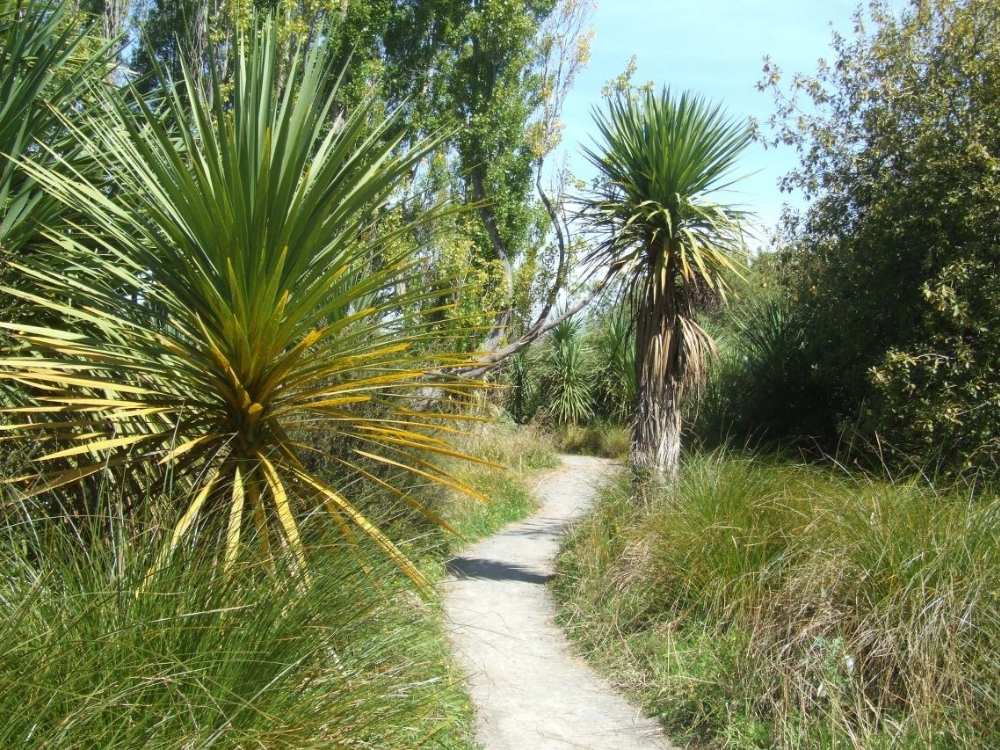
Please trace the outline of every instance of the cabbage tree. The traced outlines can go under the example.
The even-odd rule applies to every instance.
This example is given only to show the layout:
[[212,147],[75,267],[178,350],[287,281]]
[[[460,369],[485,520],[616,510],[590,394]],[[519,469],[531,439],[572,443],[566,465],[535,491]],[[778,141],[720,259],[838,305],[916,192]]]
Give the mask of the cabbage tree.
[[[48,232],[54,250],[15,264],[19,282],[2,290],[29,305],[22,319],[2,322],[19,347],[1,359],[2,376],[31,389],[33,404],[9,410],[14,420],[3,429],[42,445],[30,474],[17,478],[25,496],[71,487],[89,477],[118,478],[141,503],[143,489],[168,482],[185,490],[164,547],[164,556],[199,528],[219,529],[223,563],[230,567],[250,539],[267,555],[283,549],[294,565],[305,566],[299,519],[318,509],[350,540],[366,535],[418,582],[421,575],[351,499],[365,479],[434,518],[402,485],[386,485],[385,476],[400,475],[471,491],[428,459],[434,455],[456,455],[437,429],[448,413],[427,404],[429,374],[457,361],[449,356],[429,357],[420,330],[409,329],[399,310],[422,292],[409,276],[415,259],[392,250],[402,244],[378,226],[379,213],[438,140],[421,140],[403,147],[407,132],[395,114],[385,115],[373,98],[340,118],[334,116],[337,93],[333,54],[322,44],[295,56],[280,82],[277,36],[273,24],[264,21],[255,39],[239,39],[232,84],[193,85],[191,71],[158,102],[106,92],[101,127],[74,130],[81,145],[100,163],[113,190],[34,160],[22,165],[50,195],[87,218],[71,232]],[[311,470],[316,444],[335,446],[323,459],[338,470],[322,474]],[[38,325],[31,310],[59,317],[61,325]]]
[[727,273],[737,270],[734,261],[743,251],[742,224],[747,215],[741,210],[716,200],[717,193],[732,182],[731,170],[752,137],[746,124],[729,118],[721,109],[688,92],[677,97],[667,91],[620,94],[609,101],[606,111],[595,111],[598,140],[584,152],[599,172],[598,188],[587,198],[585,210],[591,228],[603,236],[588,260],[620,283],[630,307],[636,342],[636,395],[631,454],[632,466],[639,474],[672,478],[678,465],[681,442],[681,400],[687,387],[700,382],[713,341],[695,320],[696,300],[707,290],[724,296]]

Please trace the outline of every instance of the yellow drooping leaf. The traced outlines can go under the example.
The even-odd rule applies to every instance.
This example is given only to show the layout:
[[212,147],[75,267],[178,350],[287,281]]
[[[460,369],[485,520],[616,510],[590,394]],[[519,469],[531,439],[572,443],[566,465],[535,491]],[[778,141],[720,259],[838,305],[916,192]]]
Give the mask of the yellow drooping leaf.
[[431,473],[386,457],[366,452],[356,448],[354,452],[362,456],[381,463],[398,467],[436,483],[449,487],[476,499],[487,502],[488,498],[483,494],[470,486],[451,477]]
[[414,583],[425,590],[429,589],[429,583],[426,578],[400,550],[360,512],[353,505],[334,490],[326,486],[306,472],[296,469],[296,475],[299,479],[319,492],[323,498],[343,513],[383,550]]
[[[104,389],[114,392],[127,393],[139,395],[158,395],[153,391],[146,388],[121,384],[111,381],[103,381],[92,379],[66,376],[58,373],[40,371],[32,369],[22,370],[17,377],[34,381],[49,382],[64,386],[73,385],[98,389]],[[9,375],[1,377],[13,377]]]
[[39,457],[37,461],[49,461],[87,453],[95,454],[107,450],[111,450],[130,445],[157,437],[157,435],[143,434],[104,439],[62,450]]
[[234,473],[232,495],[227,530],[224,569],[227,573],[231,571],[237,557],[241,532],[243,510],[245,501],[245,495],[241,471],[237,465]]
[[142,590],[155,574],[161,570],[200,513],[213,488],[218,477],[218,470],[214,470],[208,476],[203,484],[172,532],[169,544],[162,548],[154,564],[146,574]]
[[159,462],[161,465],[167,463],[183,455],[198,446],[206,442],[219,438],[220,436],[214,433],[210,433],[186,441],[169,451]]
[[288,500],[286,491],[272,463],[263,454],[258,454],[265,480],[271,491],[275,504],[279,521],[301,571],[305,571],[306,565],[304,552],[298,532],[298,528],[291,511]]

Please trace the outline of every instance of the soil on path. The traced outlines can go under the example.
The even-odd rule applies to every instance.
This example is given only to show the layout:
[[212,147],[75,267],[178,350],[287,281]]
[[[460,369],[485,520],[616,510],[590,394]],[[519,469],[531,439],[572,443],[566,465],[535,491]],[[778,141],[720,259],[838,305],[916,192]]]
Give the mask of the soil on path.
[[612,467],[608,460],[565,455],[559,468],[543,475],[535,491],[541,506],[536,514],[472,546],[449,564],[451,575],[444,584],[444,603],[449,636],[460,663],[468,674],[471,695],[477,710],[477,738],[486,750],[665,750],[672,746],[663,738],[658,725],[619,695],[572,651],[564,635],[554,622],[555,605],[546,583],[552,575],[561,537],[571,522],[585,513],[594,498],[597,487]]

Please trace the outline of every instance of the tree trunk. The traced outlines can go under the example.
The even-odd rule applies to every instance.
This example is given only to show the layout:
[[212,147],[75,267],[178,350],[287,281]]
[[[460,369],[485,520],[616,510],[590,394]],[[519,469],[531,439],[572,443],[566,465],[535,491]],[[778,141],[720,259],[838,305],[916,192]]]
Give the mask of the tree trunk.
[[640,480],[673,481],[677,474],[681,444],[681,422],[680,393],[683,374],[680,354],[681,334],[673,291],[669,283],[661,285],[651,280],[636,313],[636,360],[637,392],[631,451],[631,463],[633,471]]

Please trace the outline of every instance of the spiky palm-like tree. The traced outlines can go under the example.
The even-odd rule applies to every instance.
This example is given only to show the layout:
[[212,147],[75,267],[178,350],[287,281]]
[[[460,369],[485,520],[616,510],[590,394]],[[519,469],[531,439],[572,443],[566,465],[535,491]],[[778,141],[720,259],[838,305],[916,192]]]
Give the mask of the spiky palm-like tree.
[[52,3],[41,0],[0,0],[0,252],[12,257],[36,239],[40,225],[54,223],[63,208],[17,165],[17,159],[39,151],[40,144],[57,145],[64,158],[71,159],[79,154],[67,134],[62,118],[73,115],[89,97],[89,86],[98,82],[109,68],[111,55],[109,44],[97,42],[90,34],[92,25],[79,15],[72,12],[68,3]]
[[606,111],[594,111],[599,137],[595,146],[584,151],[599,171],[599,187],[585,202],[591,228],[604,236],[588,260],[619,279],[631,307],[635,329],[637,390],[631,456],[632,467],[640,474],[670,478],[677,470],[681,441],[681,400],[685,387],[701,379],[712,341],[694,320],[695,301],[703,287],[724,294],[726,272],[735,270],[734,258],[743,252],[742,210],[714,201],[714,194],[732,182],[732,168],[752,137],[746,124],[729,118],[721,109],[688,92],[677,97],[667,91],[622,94],[610,100]]
[[[34,395],[33,405],[10,410],[17,419],[3,428],[44,446],[33,474],[19,478],[26,494],[66,488],[110,467],[112,477],[149,487],[169,479],[189,491],[164,548],[165,555],[198,527],[214,523],[224,541],[222,559],[228,567],[251,536],[269,555],[284,549],[299,567],[305,564],[299,518],[320,508],[349,539],[366,534],[418,582],[422,577],[389,539],[360,512],[346,491],[358,477],[385,485],[375,466],[471,491],[427,459],[429,453],[455,455],[437,427],[448,415],[426,406],[428,373],[461,361],[453,356],[427,357],[419,330],[407,329],[402,309],[420,289],[408,278],[413,258],[387,255],[396,243],[372,223],[397,186],[438,141],[426,140],[401,150],[406,132],[394,114],[386,118],[372,100],[334,124],[334,57],[322,44],[295,58],[280,85],[275,25],[264,21],[254,39],[239,41],[231,94],[214,78],[206,96],[186,72],[185,91],[167,90],[162,112],[135,93],[129,101],[106,92],[102,127],[75,131],[83,146],[102,166],[115,191],[30,160],[21,165],[48,193],[88,218],[73,233],[49,232],[58,260],[40,253],[17,265],[21,283],[2,290],[64,324],[39,326],[29,317],[1,324],[16,338],[18,350],[0,359],[0,376],[28,387]],[[311,448],[298,437],[311,431],[334,443],[344,485],[333,487],[306,467]],[[389,488],[403,501],[426,511],[398,485]]]

